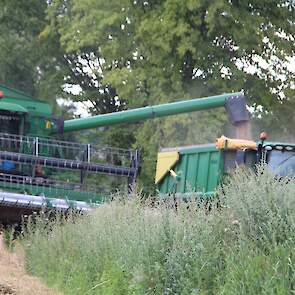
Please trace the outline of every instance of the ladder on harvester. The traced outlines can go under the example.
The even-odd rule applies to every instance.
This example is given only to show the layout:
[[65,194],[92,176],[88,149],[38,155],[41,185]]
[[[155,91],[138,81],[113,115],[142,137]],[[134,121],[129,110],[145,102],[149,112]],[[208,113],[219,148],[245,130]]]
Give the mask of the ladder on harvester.
[[101,187],[107,182],[111,188],[115,187],[118,182],[113,180],[108,183],[107,176],[119,178],[123,178],[125,187],[129,188],[135,181],[139,168],[139,154],[137,150],[113,148],[56,140],[25,136],[6,134],[0,133],[0,205],[23,206],[31,207],[36,206],[43,206],[67,208],[73,207],[88,210],[90,204],[102,203],[108,195],[107,189]]

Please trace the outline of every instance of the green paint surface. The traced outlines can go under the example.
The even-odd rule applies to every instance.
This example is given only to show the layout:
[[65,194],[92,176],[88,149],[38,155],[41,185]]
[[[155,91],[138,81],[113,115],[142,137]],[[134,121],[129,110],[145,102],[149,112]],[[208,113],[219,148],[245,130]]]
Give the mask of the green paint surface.
[[180,155],[180,159],[173,169],[178,174],[177,180],[168,173],[159,184],[158,189],[160,194],[179,193],[185,194],[191,192],[209,193],[213,192],[219,183],[220,178],[223,174],[223,155],[222,151],[216,149],[213,144],[197,146],[183,147],[176,148]]

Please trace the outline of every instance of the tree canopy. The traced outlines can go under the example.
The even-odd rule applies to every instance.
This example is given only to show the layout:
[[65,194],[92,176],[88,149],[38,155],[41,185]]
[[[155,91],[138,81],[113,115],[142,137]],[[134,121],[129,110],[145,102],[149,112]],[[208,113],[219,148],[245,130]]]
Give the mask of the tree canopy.
[[[291,78],[295,76],[286,69],[288,58],[294,55],[294,12],[295,6],[294,1],[201,1],[188,0],[184,1],[171,0],[165,1],[115,1],[77,0],[75,1],[54,1],[48,10],[51,30],[59,32],[61,45],[68,52],[83,52],[83,48],[91,46],[96,56],[103,60],[104,83],[111,83],[117,90],[120,95],[128,97],[130,103],[135,93],[139,93],[141,101],[133,104],[143,104],[145,99],[167,99],[171,93],[186,95],[198,94],[199,84],[205,85],[206,92],[236,90],[245,89],[252,98],[265,105],[271,105],[277,94],[290,86]],[[254,75],[246,71],[251,66],[256,68]]]

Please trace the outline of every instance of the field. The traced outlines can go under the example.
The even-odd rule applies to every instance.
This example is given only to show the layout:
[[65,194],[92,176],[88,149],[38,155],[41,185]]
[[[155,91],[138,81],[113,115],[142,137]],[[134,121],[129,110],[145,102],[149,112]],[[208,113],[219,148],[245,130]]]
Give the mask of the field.
[[261,168],[257,175],[247,170],[235,173],[231,180],[219,192],[220,198],[218,206],[212,205],[211,211],[193,199],[187,202],[179,202],[177,208],[172,208],[173,204],[158,202],[151,204],[151,200],[144,201],[138,196],[131,198],[123,197],[101,207],[89,215],[77,219],[73,217],[66,221],[62,216],[53,221],[40,216],[35,224],[29,224],[22,240],[27,260],[27,270],[50,286],[58,289],[65,294],[123,294],[181,294],[185,295],[210,294],[295,294],[295,223],[295,203],[293,182],[283,179],[278,180]]

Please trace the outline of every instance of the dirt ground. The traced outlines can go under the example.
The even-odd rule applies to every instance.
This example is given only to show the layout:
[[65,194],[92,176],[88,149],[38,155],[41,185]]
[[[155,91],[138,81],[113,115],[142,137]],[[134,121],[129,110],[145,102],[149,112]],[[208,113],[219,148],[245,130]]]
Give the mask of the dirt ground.
[[24,264],[24,256],[20,249],[13,252],[9,252],[4,246],[2,237],[0,234],[0,295],[62,295],[62,293],[57,292],[46,287],[36,278],[26,274]]

